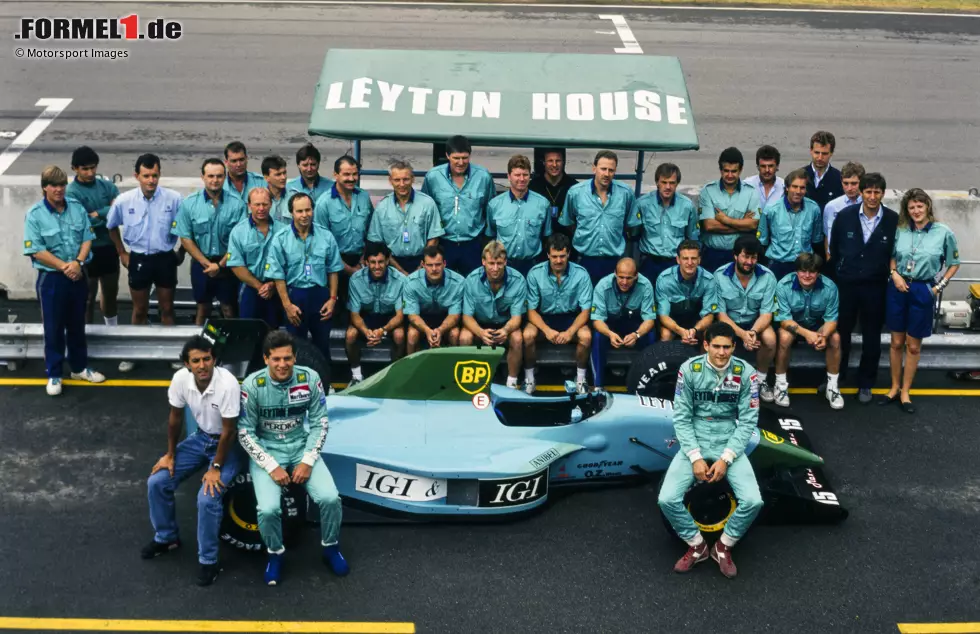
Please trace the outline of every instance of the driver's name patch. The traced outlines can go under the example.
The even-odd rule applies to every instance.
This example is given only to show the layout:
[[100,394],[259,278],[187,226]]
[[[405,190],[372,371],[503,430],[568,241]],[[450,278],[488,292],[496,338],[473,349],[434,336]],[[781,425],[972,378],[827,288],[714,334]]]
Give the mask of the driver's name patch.
[[288,393],[288,403],[299,403],[309,401],[311,397],[311,392],[308,382],[290,387]]

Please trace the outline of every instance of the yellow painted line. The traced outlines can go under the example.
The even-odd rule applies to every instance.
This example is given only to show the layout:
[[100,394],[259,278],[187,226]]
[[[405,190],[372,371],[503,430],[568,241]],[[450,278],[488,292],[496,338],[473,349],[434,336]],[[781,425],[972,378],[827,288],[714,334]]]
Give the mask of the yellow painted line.
[[132,632],[239,632],[324,633],[369,634],[415,634],[415,623],[341,622],[236,621],[174,620],[117,620],[93,619],[0,617],[0,629],[39,630],[107,631]]
[[897,624],[899,631],[904,634],[976,634],[980,633],[980,622],[972,623],[901,623]]

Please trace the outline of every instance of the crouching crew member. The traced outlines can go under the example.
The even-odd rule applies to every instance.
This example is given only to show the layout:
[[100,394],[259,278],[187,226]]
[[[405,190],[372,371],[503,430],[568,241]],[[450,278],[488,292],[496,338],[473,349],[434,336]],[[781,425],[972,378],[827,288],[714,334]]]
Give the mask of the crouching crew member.
[[677,248],[676,265],[664,271],[656,280],[655,288],[657,316],[660,322],[660,339],[666,341],[677,338],[687,345],[699,345],[699,337],[714,320],[714,313],[718,308],[716,296],[716,285],[712,274],[700,267],[700,244],[692,240],[684,240]]
[[[675,572],[684,573],[709,557],[715,560],[726,577],[733,578],[738,571],[731,557],[731,549],[746,533],[764,505],[753,468],[745,454],[745,449],[758,424],[759,406],[759,381],[754,369],[742,359],[733,356],[735,333],[728,323],[713,323],[706,331],[704,344],[705,354],[694,357],[685,362],[679,371],[674,399],[673,421],[680,449],[675,455],[665,475],[658,502],[678,536],[690,546],[674,567]],[[696,479],[703,482],[718,482],[727,477],[737,500],[735,511],[726,524],[722,536],[710,550],[684,503],[684,496]]]
[[523,331],[525,372],[525,390],[529,395],[534,393],[535,383],[536,341],[543,338],[556,345],[576,344],[577,393],[583,394],[587,392],[586,376],[592,339],[589,318],[593,288],[588,272],[580,265],[569,262],[570,240],[563,234],[555,234],[549,239],[548,252],[549,261],[540,263],[531,268],[527,278],[528,295],[527,308],[528,323]]
[[282,324],[282,307],[274,282],[266,277],[266,264],[273,237],[278,230],[284,228],[283,224],[275,222],[271,215],[271,197],[268,189],[256,188],[249,192],[249,215],[233,228],[229,237],[227,265],[241,282],[239,297],[239,311],[242,318],[264,320],[271,329],[276,329]]
[[465,279],[463,297],[463,328],[460,333],[460,346],[471,346],[476,339],[486,345],[507,345],[508,387],[517,387],[523,351],[523,340],[521,326],[527,303],[527,286],[525,278],[516,270],[507,266],[507,251],[500,241],[491,241],[484,247],[482,257],[483,266],[469,274]]
[[526,276],[530,270],[540,259],[543,238],[551,235],[552,229],[547,199],[528,189],[531,166],[529,159],[521,155],[514,155],[508,162],[509,191],[495,197],[488,205],[486,235],[501,241],[507,249],[508,257],[508,265]]
[[403,321],[403,291],[406,277],[396,269],[389,267],[390,252],[385,244],[369,243],[365,250],[366,267],[356,272],[350,279],[348,306],[350,321],[346,334],[346,350],[352,373],[351,386],[363,380],[360,362],[362,339],[370,347],[377,346],[390,335],[393,345],[391,357],[393,362],[403,355],[405,336]]
[[827,373],[827,384],[825,395],[832,408],[841,409],[845,405],[838,388],[841,355],[840,346],[840,337],[837,331],[839,300],[837,287],[829,278],[818,273],[822,261],[816,254],[803,253],[796,259],[796,272],[787,275],[780,280],[777,289],[777,307],[774,318],[779,325],[779,339],[777,355],[774,400],[776,405],[786,407],[790,406],[789,389],[786,373],[789,367],[792,346],[802,339],[816,351],[825,351]]
[[446,268],[444,253],[441,245],[430,245],[423,252],[423,267],[406,278],[404,289],[404,313],[408,321],[407,338],[407,353],[411,354],[419,350],[423,342],[431,348],[458,346],[463,305],[463,290],[465,279],[462,275]]
[[615,272],[599,280],[594,289],[591,316],[593,330],[592,367],[596,387],[602,387],[606,363],[606,355],[610,346],[615,349],[640,347],[655,342],[656,308],[652,283],[637,272],[636,262],[631,258],[622,258],[617,264]]
[[[326,392],[318,374],[310,368],[296,364],[295,342],[288,332],[274,331],[268,334],[263,343],[263,355],[267,367],[248,376],[241,385],[242,411],[238,426],[238,439],[250,457],[249,470],[255,491],[259,532],[269,554],[264,576],[267,585],[277,585],[280,581],[284,550],[281,519],[281,498],[284,488],[291,484],[303,485],[319,509],[323,561],[336,575],[348,575],[349,567],[339,549],[339,536],[342,518],[342,505],[336,485],[321,455],[328,431]],[[293,194],[309,199],[307,194]]]

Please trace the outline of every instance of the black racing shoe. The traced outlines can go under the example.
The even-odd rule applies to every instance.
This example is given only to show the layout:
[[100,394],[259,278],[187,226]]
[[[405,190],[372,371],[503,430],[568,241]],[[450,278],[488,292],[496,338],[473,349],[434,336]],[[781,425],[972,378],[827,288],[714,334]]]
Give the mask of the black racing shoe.
[[214,564],[201,564],[197,580],[197,586],[210,586],[216,579],[220,570],[218,563]]
[[148,560],[168,553],[180,547],[181,543],[179,539],[169,543],[161,543],[154,540],[141,549],[141,558]]

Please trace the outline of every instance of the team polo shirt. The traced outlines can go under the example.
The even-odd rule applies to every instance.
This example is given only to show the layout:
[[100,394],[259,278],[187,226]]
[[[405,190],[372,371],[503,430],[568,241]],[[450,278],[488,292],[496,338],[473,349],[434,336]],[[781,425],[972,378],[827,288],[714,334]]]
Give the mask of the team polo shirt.
[[516,198],[511,190],[492,198],[488,206],[486,235],[503,243],[507,251],[508,259],[519,260],[536,258],[542,251],[542,239],[553,234],[549,214],[550,206],[546,198],[530,190],[520,199]]
[[420,256],[426,245],[427,241],[445,235],[435,201],[426,194],[412,190],[404,212],[399,204],[394,193],[388,195],[379,203],[370,220],[367,235],[367,241],[385,243],[396,257]]
[[174,374],[168,390],[169,404],[175,408],[189,408],[200,430],[208,434],[219,435],[223,430],[222,418],[234,419],[239,416],[242,397],[241,387],[233,374],[222,367],[215,366],[211,381],[203,392],[198,390],[194,374],[186,368],[182,368]]
[[288,196],[298,192],[306,193],[310,196],[315,204],[319,201],[320,197],[329,192],[334,187],[335,181],[321,176],[317,173],[313,187],[307,186],[301,175],[295,178],[287,180],[285,188]]
[[834,322],[838,321],[839,305],[838,288],[833,281],[823,275],[818,276],[812,288],[808,290],[803,288],[796,273],[794,272],[782,277],[777,286],[777,309],[774,315],[775,322],[792,320],[808,329],[816,329],[826,322]]
[[[24,243],[23,255],[32,255],[45,250],[66,263],[76,260],[82,245],[93,240],[95,232],[89,221],[88,213],[81,202],[66,197],[64,211],[58,212],[44,199],[35,204],[27,213],[25,218]],[[38,270],[52,272],[56,270],[32,258],[33,267]],[[85,262],[89,262],[93,256],[90,250]]]
[[602,321],[626,317],[628,313],[639,312],[643,321],[656,319],[656,311],[653,285],[645,276],[639,274],[636,281],[630,291],[624,293],[619,290],[615,274],[610,274],[600,279],[595,286],[591,311],[591,321]]
[[268,233],[263,235],[250,215],[233,227],[229,238],[227,267],[246,267],[255,278],[262,282],[267,281],[265,274],[265,267],[274,235],[286,226],[281,223],[275,222],[270,216]]
[[241,194],[231,182],[230,176],[227,176],[222,189],[233,196],[238,198],[247,205],[249,192],[253,189],[258,188],[266,188],[268,184],[262,175],[252,172],[246,171],[245,176],[245,183]]
[[516,269],[506,267],[502,286],[495,293],[491,288],[484,268],[480,267],[466,276],[463,294],[463,314],[471,316],[479,323],[501,325],[513,317],[526,313],[527,295],[527,284],[525,279]]
[[182,201],[182,196],[174,190],[158,186],[150,200],[146,198],[139,187],[120,194],[111,207],[105,223],[108,229],[119,227],[122,241],[133,252],[148,255],[174,250],[178,238],[171,233]]
[[113,245],[106,227],[106,220],[112,201],[119,195],[119,191],[115,184],[106,179],[97,177],[90,183],[83,183],[76,178],[66,186],[66,197],[74,198],[81,203],[89,214],[94,212],[98,214],[97,218],[90,217],[90,223],[95,230],[95,237],[92,242],[93,248]]
[[432,197],[437,205],[445,233],[445,238],[456,242],[467,241],[478,237],[484,229],[487,204],[497,195],[492,176],[486,168],[471,163],[465,175],[463,187],[457,187],[451,175],[451,166],[447,164],[434,167],[427,172],[420,191]]
[[715,280],[711,273],[699,266],[692,281],[685,280],[678,265],[676,265],[665,270],[657,279],[655,289],[657,314],[670,317],[671,305],[701,300],[702,304],[700,314],[702,318],[718,310],[718,304],[715,296],[717,290]]
[[747,287],[743,288],[736,274],[736,264],[732,262],[717,269],[714,273],[717,292],[718,313],[725,313],[737,324],[753,323],[762,314],[769,314],[775,311],[775,300],[777,281],[774,274],[767,268],[761,265],[756,265]]
[[632,189],[623,183],[613,180],[607,194],[605,206],[596,192],[594,179],[578,183],[569,189],[559,222],[564,226],[576,225],[573,241],[573,248],[586,257],[615,257],[624,255],[626,245],[625,232],[628,218],[636,213],[636,200]]
[[344,268],[336,241],[330,232],[311,226],[310,231],[305,240],[300,238],[294,225],[289,225],[276,232],[271,242],[265,268],[265,280],[285,280],[287,286],[294,288],[329,287],[328,274],[341,272]]
[[292,216],[289,207],[289,199],[296,192],[288,192],[285,190],[280,191],[278,198],[272,194],[271,190],[269,190],[271,206],[270,209],[270,217],[278,223],[289,224],[292,222]]
[[893,254],[899,274],[914,280],[925,281],[934,280],[944,266],[948,267],[960,265],[957,241],[954,233],[946,224],[932,221],[921,230],[917,230],[913,227],[904,227],[897,229]]
[[628,226],[633,227],[643,227],[642,234],[639,245],[641,252],[660,257],[670,257],[674,256],[680,243],[686,239],[699,240],[698,214],[692,201],[686,196],[675,193],[671,202],[665,209],[659,191],[654,191],[640,197],[636,202],[636,213],[629,216]]
[[437,283],[431,283],[426,276],[424,268],[415,271],[408,276],[404,288],[404,315],[439,314],[445,312],[451,315],[458,315],[462,313],[463,305],[463,293],[465,278],[460,274],[450,269],[445,269],[442,279]]
[[229,237],[233,228],[248,215],[244,204],[238,197],[226,195],[223,189],[216,209],[206,191],[202,189],[190,195],[181,203],[172,232],[177,237],[192,240],[206,257],[210,258],[223,256],[228,250]]
[[359,254],[363,252],[368,222],[374,210],[368,191],[355,187],[351,195],[351,202],[348,206],[335,184],[327,192],[317,200],[314,210],[314,223],[325,228],[333,234],[342,254]]
[[404,307],[403,294],[406,276],[392,267],[387,267],[385,272],[381,279],[377,280],[372,277],[369,268],[365,266],[360,269],[350,277],[349,294],[347,305],[349,311],[353,313],[371,313],[379,315],[392,314]]
[[527,278],[528,295],[527,308],[536,310],[543,315],[577,313],[589,309],[592,304],[593,285],[586,269],[578,264],[569,262],[560,282],[551,269],[550,262],[542,262],[534,266],[529,270]]
[[[744,181],[739,181],[734,192],[729,194],[720,180],[707,183],[701,190],[699,197],[699,220],[715,219],[715,208],[719,209],[732,219],[743,219],[748,211],[753,211],[755,219],[760,219],[762,210],[758,191],[750,184]],[[740,233],[720,234],[701,231],[701,242],[707,247],[718,250],[731,251]]]
[[792,262],[802,253],[812,253],[812,242],[822,242],[824,238],[822,213],[818,205],[813,201],[804,197],[800,209],[796,211],[792,210],[785,196],[764,209],[759,225],[758,234],[761,243],[769,245],[766,254],[771,260],[782,262]]

